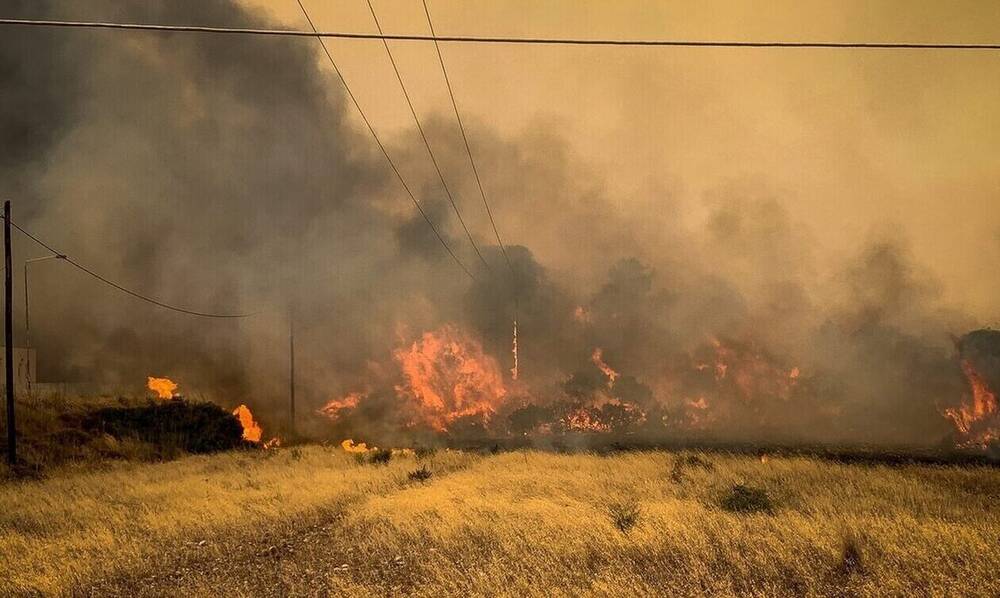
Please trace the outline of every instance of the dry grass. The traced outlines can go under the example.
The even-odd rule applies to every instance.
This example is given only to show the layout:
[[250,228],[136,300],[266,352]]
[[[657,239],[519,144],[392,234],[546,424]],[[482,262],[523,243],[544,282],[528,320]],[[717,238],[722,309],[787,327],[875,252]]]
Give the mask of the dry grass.
[[[165,464],[121,464],[108,471],[0,486],[0,592],[9,593],[120,595],[507,595],[558,596],[595,595],[929,595],[1000,596],[1000,471],[985,468],[856,466],[796,458],[774,458],[766,463],[747,457],[701,455],[711,466],[685,467],[678,482],[675,464],[688,456],[659,452],[622,454],[606,457],[525,452],[483,457],[443,451],[420,460],[434,475],[423,482],[409,479],[418,461],[405,455],[378,466],[362,463],[334,448],[305,447],[296,460],[286,451],[192,457]],[[720,506],[738,484],[767,491],[772,512],[731,513]],[[631,505],[640,514],[624,534],[609,513],[612,505]]]

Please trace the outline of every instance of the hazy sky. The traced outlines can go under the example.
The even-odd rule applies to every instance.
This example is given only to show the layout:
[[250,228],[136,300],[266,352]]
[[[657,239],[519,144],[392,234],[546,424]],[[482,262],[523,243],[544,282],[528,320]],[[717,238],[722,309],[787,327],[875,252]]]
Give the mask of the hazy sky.
[[[602,48],[446,44],[443,48],[460,104],[468,120],[489,123],[503,134],[522,135],[536,127],[554,127],[567,138],[578,159],[594,166],[621,209],[655,206],[661,197],[681,204],[680,217],[698,220],[706,194],[735,181],[749,181],[787,206],[794,220],[822,245],[818,255],[837,259],[874,234],[904,234],[917,258],[943,282],[945,298],[964,306],[985,323],[998,321],[1000,275],[1000,52],[971,51],[758,49]],[[1000,26],[1000,2],[727,2],[481,1],[429,0],[438,34],[768,40],[995,42]],[[334,55],[379,130],[389,134],[411,126],[410,117],[378,41],[330,41]],[[431,43],[397,42],[392,44],[419,114],[448,113],[449,104]],[[371,32],[375,28],[364,0],[329,2],[303,0],[319,29]],[[374,3],[387,33],[427,33],[420,0],[379,0]],[[286,26],[305,28],[295,0],[245,0]],[[499,220],[511,242],[529,242],[499,197],[495,199]],[[431,139],[434,144],[460,143],[459,139]]]

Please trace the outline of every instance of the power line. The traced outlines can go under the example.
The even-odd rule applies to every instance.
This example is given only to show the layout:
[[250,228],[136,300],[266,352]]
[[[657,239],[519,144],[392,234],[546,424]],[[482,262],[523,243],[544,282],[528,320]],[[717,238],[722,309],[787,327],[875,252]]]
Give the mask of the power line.
[[[325,40],[316,33],[312,34],[318,39],[328,59],[363,121],[373,137],[378,147],[409,198],[446,251],[458,265],[474,281],[475,277],[465,264],[461,261],[440,233],[407,184],[401,174],[351,89],[328,49]],[[296,0],[311,29],[316,32],[316,28],[301,0]]]
[[460,43],[556,45],[696,47],[748,48],[869,49],[962,50],[1000,50],[1000,43],[930,43],[908,42],[844,42],[800,41],[745,41],[581,38],[552,38],[536,37],[530,38],[478,36],[435,36],[400,34],[382,34],[324,31],[307,31],[283,29],[215,27],[208,26],[80,21],[39,20],[0,18],[0,25],[81,28],[120,29],[147,31],[306,37],[379,40],[455,42]]
[[[513,268],[505,246],[502,240],[486,195],[470,145],[453,90],[440,47],[439,42],[435,39],[434,44],[441,69],[464,143],[474,176],[494,233],[509,270],[513,276]],[[432,20],[426,0],[422,1],[431,35],[436,36]]]
[[77,262],[65,254],[57,250],[11,220],[10,224],[23,234],[54,254],[60,259],[104,283],[118,290],[134,297],[166,309],[185,314],[208,318],[245,318],[255,315],[260,312],[237,314],[222,314],[197,311],[171,305],[129,289],[99,274]]
[[[452,193],[447,184],[418,117],[395,60],[387,42],[384,38],[382,42],[405,99],[415,123],[418,131],[447,197],[456,214],[467,237],[481,262],[490,270],[489,265],[484,258],[465,222],[456,203]],[[382,34],[382,29],[371,0],[366,1],[378,30]]]

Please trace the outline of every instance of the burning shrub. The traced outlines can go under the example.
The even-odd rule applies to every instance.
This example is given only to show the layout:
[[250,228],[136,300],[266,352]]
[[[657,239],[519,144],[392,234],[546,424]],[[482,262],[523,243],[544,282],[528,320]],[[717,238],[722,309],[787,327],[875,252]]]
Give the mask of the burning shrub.
[[770,497],[765,490],[739,483],[733,486],[727,495],[722,498],[721,505],[724,510],[739,513],[756,513],[760,512],[773,514],[774,506]]
[[632,498],[627,500],[613,503],[608,507],[609,515],[613,524],[623,533],[627,533],[638,523],[641,513],[641,509],[637,501]]
[[425,482],[429,480],[432,476],[432,472],[428,469],[426,465],[422,465],[420,468],[415,470],[408,473],[408,479],[411,481],[421,482]]
[[235,448],[244,444],[242,426],[233,415],[215,404],[207,403],[191,403],[181,399],[151,403],[145,405],[105,407],[90,414],[85,423],[86,428],[108,434],[116,438],[131,438],[154,445],[161,456],[172,456],[179,451],[191,453],[207,453]]
[[960,446],[982,448],[995,451],[1000,447],[1000,402],[997,397],[997,390],[1000,386],[1000,331],[985,329],[971,332],[957,341],[962,371],[968,383],[969,391],[958,406],[945,409],[943,414],[953,423]]

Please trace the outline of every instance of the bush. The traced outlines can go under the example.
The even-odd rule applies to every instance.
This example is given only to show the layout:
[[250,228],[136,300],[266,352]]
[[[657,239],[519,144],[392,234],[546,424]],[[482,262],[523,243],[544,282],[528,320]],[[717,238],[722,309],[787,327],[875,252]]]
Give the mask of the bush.
[[433,447],[419,446],[414,449],[414,454],[417,460],[421,460],[432,457],[437,453],[437,448]]
[[774,506],[768,494],[765,490],[752,487],[741,483],[733,486],[727,495],[722,498],[721,505],[723,509],[731,512],[744,513],[750,513],[761,512],[772,514],[774,510]]
[[840,564],[838,570],[844,575],[860,574],[864,573],[864,566],[862,554],[857,538],[853,534],[844,538]]
[[379,465],[384,465],[389,463],[392,457],[392,451],[388,449],[375,449],[364,454],[364,459],[368,464]]
[[714,470],[714,466],[710,461],[703,457],[696,454],[688,454],[686,455],[676,455],[674,459],[670,474],[671,480],[675,483],[681,483],[685,477],[684,472],[685,468],[692,468],[696,467],[706,471],[710,471]]
[[633,500],[613,503],[609,506],[609,513],[612,523],[623,533],[627,533],[637,524],[641,514],[641,510],[637,502]]
[[424,465],[419,469],[409,472],[408,479],[412,481],[423,482],[429,480],[432,476],[432,472]]
[[134,406],[116,406],[99,409],[89,414],[84,421],[84,427],[119,439],[133,438],[156,446],[161,455],[171,457],[181,452],[194,453],[208,453],[235,448],[244,444],[242,437],[243,430],[238,420],[228,411],[213,403],[190,403],[180,398]]

